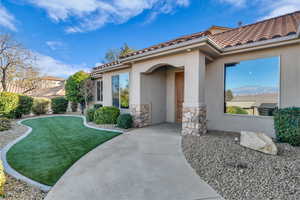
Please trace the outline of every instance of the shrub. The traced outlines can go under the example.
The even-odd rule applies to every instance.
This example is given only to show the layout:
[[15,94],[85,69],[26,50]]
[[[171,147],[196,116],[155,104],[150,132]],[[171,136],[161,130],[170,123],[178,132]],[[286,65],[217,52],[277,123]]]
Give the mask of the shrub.
[[58,97],[51,99],[51,108],[54,114],[61,114],[66,113],[68,106],[68,100],[66,98],[62,97]]
[[1,159],[0,162],[0,196],[4,196],[4,186],[6,181],[5,172],[4,174],[4,169]]
[[229,106],[228,108],[227,106],[226,113],[233,114],[248,114],[248,112],[242,108],[237,106]]
[[120,110],[118,108],[114,107],[103,107],[98,109],[97,109],[94,116],[94,120],[96,124],[116,124],[118,118],[120,114]]
[[32,110],[34,114],[38,115],[45,114],[49,111],[50,100],[45,98],[35,98],[33,102]]
[[14,114],[19,104],[19,98],[18,94],[7,92],[0,92],[0,116],[13,117]]
[[78,108],[78,103],[76,102],[72,102],[71,104],[71,108],[72,112],[77,112]]
[[294,108],[296,107],[292,108],[286,108],[277,110],[274,114],[274,123],[276,134],[278,141],[282,142],[286,142],[294,146],[300,146],[300,108]]
[[86,117],[87,121],[89,122],[94,121],[94,119],[95,111],[98,109],[92,108],[88,109],[87,108]]
[[120,129],[121,128],[127,129],[132,128],[133,120],[132,116],[129,114],[122,114],[118,117],[117,121],[117,125]]
[[26,115],[30,114],[33,104],[33,98],[28,96],[23,95],[19,95],[19,104],[17,108],[14,113],[14,118],[20,118],[23,116],[21,115]]
[[9,119],[7,118],[1,117],[0,120],[0,131],[10,130],[9,129],[11,128],[11,124]]

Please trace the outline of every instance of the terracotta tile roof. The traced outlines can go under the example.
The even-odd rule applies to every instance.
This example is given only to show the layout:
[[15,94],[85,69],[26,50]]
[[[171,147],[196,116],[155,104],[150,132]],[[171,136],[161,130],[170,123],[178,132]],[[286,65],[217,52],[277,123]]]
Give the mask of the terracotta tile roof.
[[244,26],[221,33],[209,36],[213,40],[221,47],[223,48],[241,45],[244,44],[282,37],[294,34],[296,34],[300,23],[300,11],[298,11],[293,13],[262,21],[252,24]]
[[45,80],[56,81],[64,81],[65,79],[57,77],[49,76],[45,76],[41,78],[41,80]]
[[[247,25],[237,28],[226,30],[224,32],[213,34],[209,31],[210,29],[206,31],[184,36],[178,38],[167,42],[162,43],[128,54],[120,59],[122,59],[141,54],[158,49],[182,43],[191,40],[203,37],[207,37],[214,41],[220,48],[226,48],[255,42],[277,38],[296,34],[300,23],[300,11],[292,13],[262,21],[252,24]],[[117,62],[110,63],[94,68],[94,70],[99,70],[108,67],[116,65],[122,63],[119,61],[115,61]],[[212,27],[217,27],[216,25]]]
[[191,40],[203,37],[204,36],[210,35],[210,32],[208,31],[204,31],[206,32],[200,32],[188,35],[183,36],[172,40],[155,45],[152,46],[138,51],[133,52],[128,54],[121,58],[124,58],[140,54],[150,51],[151,51],[162,48],[174,45]]

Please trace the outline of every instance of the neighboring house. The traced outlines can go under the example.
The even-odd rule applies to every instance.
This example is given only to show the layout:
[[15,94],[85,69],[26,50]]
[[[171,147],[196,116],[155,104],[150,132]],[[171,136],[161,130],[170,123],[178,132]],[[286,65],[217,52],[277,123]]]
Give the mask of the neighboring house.
[[[8,86],[7,91],[10,92],[16,93],[23,94],[34,97],[51,98],[62,96],[65,96],[65,80],[61,78],[55,77],[47,76],[39,79],[37,87],[38,88],[28,91],[28,88],[23,88],[19,86],[15,82],[9,83],[8,82]],[[0,91],[2,91],[2,87],[0,85]]]
[[[226,111],[232,102],[226,102],[225,94],[228,89],[235,91],[235,88],[256,84],[264,88],[273,88],[271,89],[253,89],[244,93],[236,93],[240,96],[244,96],[243,102],[251,102],[245,107],[258,106],[268,106],[283,107],[300,106],[300,11],[233,29],[215,26],[205,31],[185,36],[144,49],[127,55],[118,61],[100,66],[93,69],[92,75],[95,79],[96,88],[95,103],[101,103],[105,106],[117,106],[124,112],[130,112],[134,117],[135,126],[139,127],[166,122],[175,122],[182,123],[182,134],[200,135],[206,133],[207,129],[227,131],[239,131],[243,130],[264,132],[270,135],[274,135],[273,121],[272,116],[262,116],[258,113],[243,115],[228,114]],[[252,90],[254,94],[267,92],[271,94],[270,100],[258,99],[247,99],[247,96],[253,96]],[[238,98],[235,93],[232,101]]]

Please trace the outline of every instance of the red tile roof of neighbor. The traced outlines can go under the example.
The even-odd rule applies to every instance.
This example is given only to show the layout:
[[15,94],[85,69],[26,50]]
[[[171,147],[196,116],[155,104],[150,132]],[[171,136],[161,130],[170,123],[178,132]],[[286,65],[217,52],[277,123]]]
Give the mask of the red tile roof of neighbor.
[[[220,48],[225,48],[232,47],[255,42],[277,38],[297,34],[300,22],[300,11],[296,12],[277,17],[265,20],[251,24],[232,29],[229,27],[227,31],[225,27],[219,27],[226,30],[224,32],[213,34],[209,31],[213,28],[218,28],[218,26],[214,26],[206,31],[184,36],[165,42],[128,54],[120,59],[122,59],[141,54],[158,49],[182,43],[187,41],[192,40],[203,37],[207,37],[214,41]],[[108,63],[94,68],[94,70],[97,70],[116,65],[122,63],[119,61]]]

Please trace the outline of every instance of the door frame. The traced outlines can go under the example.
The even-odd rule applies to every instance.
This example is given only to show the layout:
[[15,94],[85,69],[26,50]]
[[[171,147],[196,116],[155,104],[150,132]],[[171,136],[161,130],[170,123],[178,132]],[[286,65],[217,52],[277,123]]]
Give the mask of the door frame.
[[[183,102],[184,100],[184,95],[185,83],[184,83],[185,81],[184,70],[178,70],[180,71],[176,71],[174,75],[174,83],[175,87],[174,88],[175,92],[175,96],[174,100],[175,104],[175,123],[182,123],[182,121],[180,122],[177,121],[178,113],[177,98],[178,97],[177,93],[177,89],[176,78],[177,74],[182,73],[183,73]],[[182,113],[184,112],[182,111],[181,111]]]

